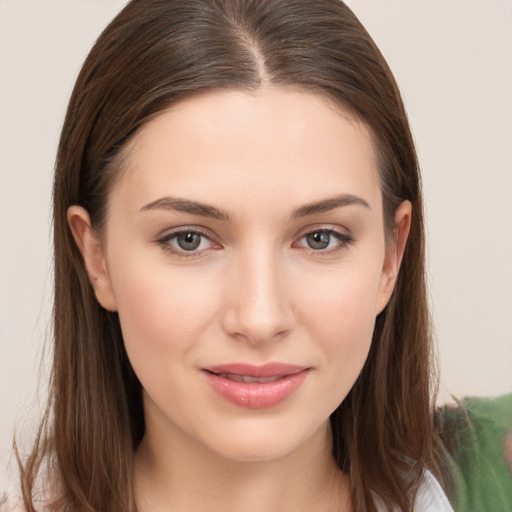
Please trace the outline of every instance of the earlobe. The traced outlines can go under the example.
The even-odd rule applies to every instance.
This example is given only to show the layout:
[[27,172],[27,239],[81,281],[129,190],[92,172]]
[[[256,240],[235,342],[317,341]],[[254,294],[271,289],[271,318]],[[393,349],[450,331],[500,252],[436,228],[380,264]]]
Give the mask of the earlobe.
[[411,222],[412,208],[410,201],[403,201],[395,212],[395,228],[393,231],[393,238],[387,249],[379,286],[379,292],[376,304],[376,314],[379,314],[387,304],[394,288],[398,275],[410,229]]
[[69,208],[67,214],[68,223],[76,243],[82,255],[88,276],[93,287],[98,301],[104,308],[110,311],[115,311],[117,307],[105,259],[103,247],[100,240],[96,235],[91,225],[89,214],[84,208],[74,205]]

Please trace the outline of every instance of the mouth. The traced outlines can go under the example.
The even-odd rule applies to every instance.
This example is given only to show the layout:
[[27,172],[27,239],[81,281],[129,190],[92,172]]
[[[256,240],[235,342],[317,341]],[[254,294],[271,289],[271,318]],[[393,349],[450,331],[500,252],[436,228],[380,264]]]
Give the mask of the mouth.
[[254,377],[245,375],[241,375],[226,373],[219,373],[218,376],[224,378],[232,380],[239,382],[250,383],[259,383],[274,382],[284,377],[285,376],[279,375],[265,378],[261,377]]
[[242,407],[257,409],[272,407],[282,402],[296,391],[303,383],[310,369],[306,367],[279,363],[270,363],[262,366],[257,366],[245,364],[232,364],[203,368],[202,371],[213,390],[227,401]]

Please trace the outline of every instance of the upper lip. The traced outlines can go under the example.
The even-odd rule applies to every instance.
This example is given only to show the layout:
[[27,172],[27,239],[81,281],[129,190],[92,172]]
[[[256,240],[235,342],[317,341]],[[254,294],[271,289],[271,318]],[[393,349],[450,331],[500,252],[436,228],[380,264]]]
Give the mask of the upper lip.
[[259,378],[263,378],[292,375],[296,374],[308,369],[308,367],[277,362],[273,362],[262,365],[255,365],[243,363],[235,363],[219,365],[204,367],[203,370],[217,374],[231,374]]

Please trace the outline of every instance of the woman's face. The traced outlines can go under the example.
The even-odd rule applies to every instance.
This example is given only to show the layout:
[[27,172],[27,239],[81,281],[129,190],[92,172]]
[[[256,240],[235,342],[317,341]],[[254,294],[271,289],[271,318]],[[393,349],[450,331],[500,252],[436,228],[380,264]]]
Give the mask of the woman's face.
[[[143,387],[147,435],[187,442],[235,460],[264,460],[278,458],[327,433],[329,416],[346,396],[361,371],[369,351],[375,319],[391,293],[400,259],[396,245],[386,251],[381,195],[376,159],[369,133],[360,122],[315,94],[282,88],[263,88],[254,93],[219,91],[204,93],[175,105],[144,126],[130,145],[126,167],[110,196],[107,221],[101,240],[94,238],[85,213],[78,208],[70,208],[70,223],[84,254],[97,297],[104,307],[119,313],[127,353]],[[399,210],[399,225],[406,226],[410,215],[406,205]]]

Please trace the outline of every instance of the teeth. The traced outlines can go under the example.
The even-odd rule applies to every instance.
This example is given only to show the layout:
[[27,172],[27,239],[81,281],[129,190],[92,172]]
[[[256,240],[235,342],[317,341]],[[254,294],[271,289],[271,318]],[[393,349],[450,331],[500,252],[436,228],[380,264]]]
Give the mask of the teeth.
[[264,383],[273,382],[283,377],[281,376],[275,376],[264,378],[232,374],[220,373],[219,376],[225,378],[239,382],[250,383]]

